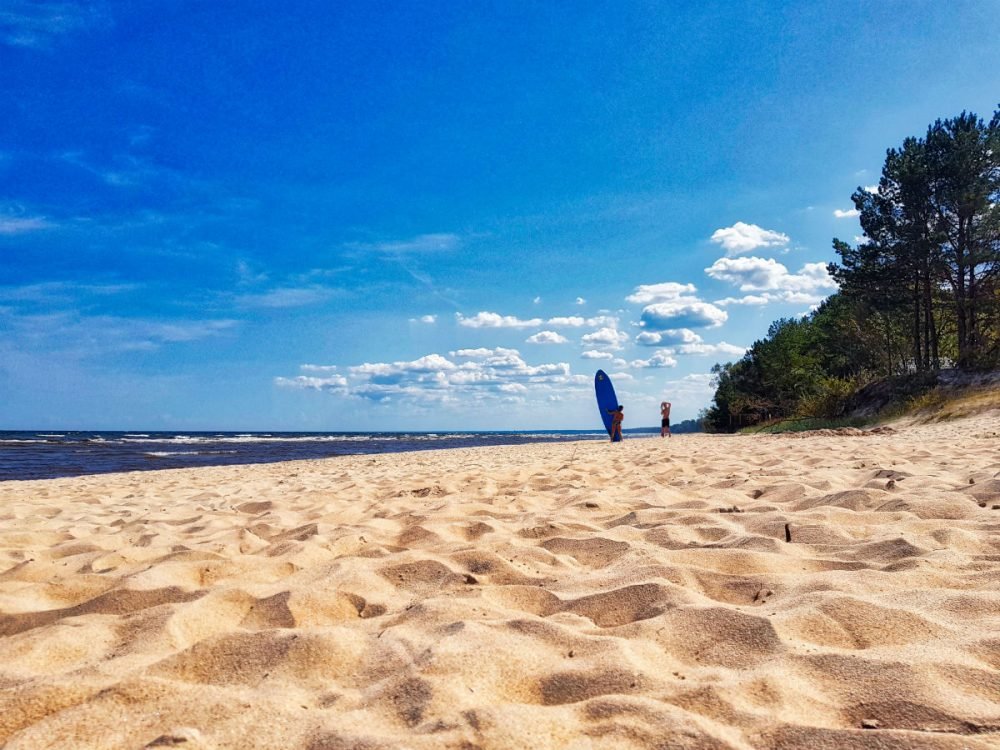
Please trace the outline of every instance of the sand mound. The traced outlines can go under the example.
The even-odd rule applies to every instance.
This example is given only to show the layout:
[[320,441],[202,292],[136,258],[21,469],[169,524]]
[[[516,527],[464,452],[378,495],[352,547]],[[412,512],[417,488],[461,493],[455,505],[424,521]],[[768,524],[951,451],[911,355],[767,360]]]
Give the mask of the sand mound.
[[0,743],[6,748],[304,748],[311,750],[402,748],[887,748],[994,748],[1000,746],[1000,466],[995,438],[1000,420],[995,414],[961,422],[873,431],[837,430],[781,436],[659,438],[370,456],[258,466],[140,473],[0,484]]

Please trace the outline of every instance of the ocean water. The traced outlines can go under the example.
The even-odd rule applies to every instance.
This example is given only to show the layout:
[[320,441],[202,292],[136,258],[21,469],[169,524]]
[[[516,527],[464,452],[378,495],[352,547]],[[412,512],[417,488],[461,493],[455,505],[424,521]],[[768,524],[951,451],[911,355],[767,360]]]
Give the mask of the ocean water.
[[60,431],[38,432],[0,431],[0,480],[38,479],[114,472],[274,462],[299,459],[313,459],[341,455],[387,453],[407,451],[591,439],[608,439],[604,431],[471,432],[453,433],[297,433],[279,432],[257,433],[215,432],[114,432]]

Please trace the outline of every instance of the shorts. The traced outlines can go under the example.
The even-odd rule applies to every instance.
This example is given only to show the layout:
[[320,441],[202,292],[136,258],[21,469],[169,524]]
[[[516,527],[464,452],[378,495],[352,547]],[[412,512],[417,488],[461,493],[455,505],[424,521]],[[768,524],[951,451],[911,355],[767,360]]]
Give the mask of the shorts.
[[661,428],[669,428],[670,424],[670,422],[669,418],[665,418],[661,420]]

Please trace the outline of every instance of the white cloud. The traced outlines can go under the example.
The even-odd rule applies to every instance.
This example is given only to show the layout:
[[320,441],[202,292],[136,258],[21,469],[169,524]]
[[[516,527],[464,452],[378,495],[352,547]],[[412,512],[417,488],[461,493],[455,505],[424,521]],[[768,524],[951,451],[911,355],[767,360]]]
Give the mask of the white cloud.
[[324,378],[300,375],[293,378],[277,377],[273,380],[277,386],[304,389],[310,389],[338,393],[347,393],[348,380],[343,375],[335,375],[331,377]]
[[645,360],[639,359],[634,360],[629,363],[631,367],[638,368],[654,368],[675,367],[678,361],[665,350],[661,350],[654,353],[650,358]]
[[533,300],[533,304],[537,304],[536,305],[541,303],[542,299],[540,296],[536,296]]
[[437,319],[436,315],[427,314],[429,315],[424,315],[418,318],[411,318],[409,322],[417,323],[417,322],[430,325],[435,323]]
[[695,294],[697,288],[692,284],[683,284],[675,282],[667,282],[655,284],[638,286],[625,300],[630,303],[643,305],[657,302],[670,301]]
[[547,320],[546,325],[561,327],[581,327],[585,326],[592,327],[612,326],[613,327],[617,325],[618,319],[614,317],[605,315],[586,318],[579,316],[554,317]]
[[723,310],[710,303],[699,300],[680,299],[672,302],[663,302],[647,305],[642,311],[640,324],[649,330],[657,332],[682,328],[714,328],[723,325],[728,318],[728,314]]
[[777,296],[769,293],[755,295],[746,295],[742,297],[729,297],[717,300],[713,303],[721,307],[732,305],[762,306],[774,301],[778,301]]
[[557,332],[551,331],[541,331],[527,338],[526,343],[541,344],[560,344],[567,343],[568,339]]
[[[720,326],[729,318],[725,311],[695,296],[696,288],[693,284],[684,284],[673,282],[666,282],[657,284],[640,285],[626,298],[628,302],[645,305],[641,313],[639,325],[646,329],[645,333],[673,331],[681,329],[700,328],[712,328]],[[640,334],[637,342],[644,345],[657,345],[662,340],[654,336],[644,336]]]
[[497,348],[461,349],[450,353],[450,358],[437,354],[430,354],[412,361],[365,363],[347,368],[347,376],[336,372],[337,366],[303,365],[303,372],[320,372],[328,377],[309,375],[275,378],[278,386],[320,390],[379,402],[402,401],[417,404],[442,404],[483,400],[508,400],[513,397],[523,400],[529,394],[541,399],[553,394],[565,394],[568,390],[581,389],[589,384],[589,378],[572,374],[568,363],[527,364],[516,349]]
[[605,359],[610,360],[614,358],[613,353],[595,350],[588,350],[580,354],[581,358],[594,360],[599,359]]
[[786,235],[776,231],[764,229],[757,225],[737,222],[730,227],[717,229],[711,236],[711,241],[721,245],[729,257],[744,254],[762,247],[782,247],[787,245],[791,239]]
[[539,317],[526,320],[519,319],[515,316],[504,316],[494,312],[482,311],[471,317],[465,317],[460,313],[456,313],[456,318],[459,325],[471,328],[524,328],[540,326],[544,322]]
[[868,185],[863,187],[864,191],[874,195],[879,195],[879,187],[878,183],[873,185]]
[[575,301],[576,306],[577,305],[582,305],[586,304],[586,300],[585,299],[581,297],[577,297]]
[[636,336],[636,343],[645,346],[671,346],[681,344],[694,344],[702,341],[701,337],[690,329],[682,328],[680,329],[670,329],[660,332],[644,331]]
[[860,215],[860,211],[856,209],[843,210],[839,209],[835,209],[833,213],[834,216],[839,219],[856,217]]
[[623,343],[627,341],[629,337],[627,333],[619,331],[612,327],[605,327],[593,332],[585,335],[581,339],[583,343],[593,345],[602,346],[613,349],[620,349]]
[[[836,282],[829,276],[825,264],[821,262],[804,264],[798,273],[793,274],[782,264],[773,259],[755,257],[745,258],[721,258],[704,271],[713,278],[739,286],[740,291],[749,292],[778,292],[777,300],[784,301],[804,301],[808,298],[816,302],[837,288]],[[744,304],[758,304],[757,299]],[[793,299],[794,295],[804,295],[798,299]],[[735,303],[730,297],[729,305]]]
[[681,345],[676,349],[677,353],[685,355],[712,356],[725,355],[742,356],[746,351],[746,347],[736,346],[723,341],[716,344],[709,344],[701,342]]

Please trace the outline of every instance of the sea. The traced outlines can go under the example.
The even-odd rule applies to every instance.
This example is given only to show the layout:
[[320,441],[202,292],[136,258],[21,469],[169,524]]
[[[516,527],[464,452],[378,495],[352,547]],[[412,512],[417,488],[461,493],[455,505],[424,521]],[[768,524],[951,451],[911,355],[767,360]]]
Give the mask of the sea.
[[391,432],[377,433],[345,432],[314,433],[290,432],[204,432],[0,431],[0,481],[51,478],[117,472],[276,462],[301,459],[315,459],[343,455],[392,453],[410,451],[582,440],[608,440],[605,431],[554,430],[525,432]]

